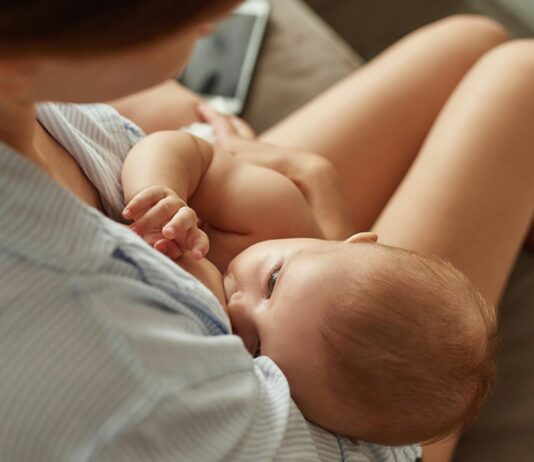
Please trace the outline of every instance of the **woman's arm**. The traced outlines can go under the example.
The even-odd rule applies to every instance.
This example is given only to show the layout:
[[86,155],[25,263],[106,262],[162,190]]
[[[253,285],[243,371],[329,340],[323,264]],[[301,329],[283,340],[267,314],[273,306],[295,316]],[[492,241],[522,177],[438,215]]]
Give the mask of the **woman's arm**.
[[197,107],[202,100],[198,95],[184,87],[174,80],[170,80],[164,83],[138,93],[107,103],[117,109],[120,114],[134,122],[148,134],[164,130],[174,130],[201,121],[198,114]]

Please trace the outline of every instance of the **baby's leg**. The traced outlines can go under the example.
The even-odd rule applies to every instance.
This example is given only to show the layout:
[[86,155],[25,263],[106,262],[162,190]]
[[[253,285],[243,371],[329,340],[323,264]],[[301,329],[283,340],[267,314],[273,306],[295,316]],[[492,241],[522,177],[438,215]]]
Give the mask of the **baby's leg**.
[[471,16],[456,16],[425,27],[408,36],[348,78],[263,135],[263,140],[279,145],[303,149],[323,154],[334,162],[341,174],[346,197],[352,211],[355,229],[359,231],[369,229],[407,171],[441,108],[463,76],[484,53],[507,39],[506,33],[499,25],[486,18]]
[[[378,220],[374,228],[384,243],[442,256],[463,271],[490,302],[498,303],[518,253],[529,231],[534,215],[534,39],[505,44],[490,52],[479,61],[459,86],[440,115],[412,168]],[[445,457],[431,460],[449,460]]]

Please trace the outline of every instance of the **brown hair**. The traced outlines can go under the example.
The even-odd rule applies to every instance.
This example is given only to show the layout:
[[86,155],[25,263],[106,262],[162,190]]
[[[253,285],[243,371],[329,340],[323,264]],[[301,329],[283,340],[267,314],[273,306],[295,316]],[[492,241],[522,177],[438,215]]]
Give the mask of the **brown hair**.
[[322,335],[325,341],[332,387],[348,409],[359,409],[358,416],[370,424],[361,438],[371,442],[394,445],[412,443],[438,439],[468,426],[475,420],[495,379],[495,360],[497,341],[497,324],[495,311],[463,275],[451,265],[436,257],[424,257],[408,251],[377,245],[369,246],[379,253],[376,263],[366,270],[365,277],[353,282],[353,289],[341,294],[337,304],[326,312]]
[[132,47],[168,34],[194,20],[209,19],[238,3],[237,0],[102,0],[83,1],[61,0],[13,0],[2,2],[0,9],[0,54],[4,56],[19,56],[23,54],[44,52],[58,54],[88,54]]

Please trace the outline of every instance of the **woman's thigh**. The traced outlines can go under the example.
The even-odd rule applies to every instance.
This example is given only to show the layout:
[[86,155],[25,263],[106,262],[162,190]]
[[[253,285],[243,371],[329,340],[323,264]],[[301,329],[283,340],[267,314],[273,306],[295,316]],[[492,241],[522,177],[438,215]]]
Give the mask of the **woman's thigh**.
[[413,166],[376,223],[374,229],[384,243],[439,255],[449,260],[466,273],[487,299],[494,303],[498,302],[516,257],[532,223],[534,215],[534,39],[509,43],[496,48],[479,61],[458,87],[441,113]]
[[356,231],[369,229],[412,163],[437,115],[453,90],[472,65],[486,52],[507,39],[506,33],[499,25],[488,19],[474,16],[455,16],[425,27],[408,36],[358,71],[264,134],[261,139],[274,144],[317,152],[331,159],[340,172],[346,197],[351,209]]

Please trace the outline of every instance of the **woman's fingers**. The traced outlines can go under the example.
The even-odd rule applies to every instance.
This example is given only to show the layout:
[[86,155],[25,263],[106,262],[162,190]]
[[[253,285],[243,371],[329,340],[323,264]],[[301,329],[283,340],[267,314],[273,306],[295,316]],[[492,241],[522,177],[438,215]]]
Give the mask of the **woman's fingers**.
[[219,113],[212,108],[208,104],[202,103],[198,107],[199,114],[205,122],[213,126],[215,132],[217,137],[223,137],[231,135],[237,135],[236,129],[231,122],[229,118]]
[[198,106],[199,113],[203,120],[211,125],[214,130],[216,138],[216,144],[220,147],[227,150],[232,151],[238,147],[242,141],[250,141],[256,139],[256,134],[249,124],[238,117],[224,115],[216,111],[208,105],[204,103]]
[[235,116],[230,118],[230,121],[234,128],[236,133],[241,139],[248,140],[256,140],[256,134],[252,128],[247,122],[240,118]]

